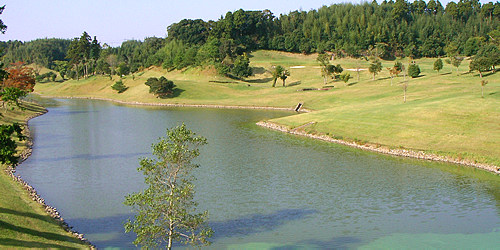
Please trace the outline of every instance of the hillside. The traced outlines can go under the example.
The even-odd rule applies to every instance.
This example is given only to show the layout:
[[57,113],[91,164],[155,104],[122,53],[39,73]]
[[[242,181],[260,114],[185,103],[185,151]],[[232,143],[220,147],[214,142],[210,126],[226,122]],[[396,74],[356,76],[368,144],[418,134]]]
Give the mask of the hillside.
[[[277,119],[273,121],[293,128],[310,122],[317,122],[312,126],[305,127],[307,132],[327,134],[335,138],[377,144],[395,148],[415,149],[500,166],[500,158],[500,75],[491,73],[487,74],[482,78],[489,82],[484,89],[484,98],[481,98],[481,80],[477,73],[469,73],[469,61],[465,60],[459,68],[458,75],[456,69],[447,64],[439,74],[431,69],[435,60],[426,58],[415,60],[422,72],[419,77],[410,79],[406,97],[408,102],[403,103],[402,76],[394,78],[392,85],[387,67],[392,67],[396,61],[383,61],[383,70],[374,80],[367,70],[369,62],[357,59],[345,58],[331,61],[332,64],[341,64],[346,72],[361,67],[359,82],[355,71],[350,72],[352,78],[347,84],[332,80],[324,86],[315,54],[307,55],[262,50],[251,53],[250,59],[255,74],[244,81],[217,76],[214,69],[189,68],[185,70],[168,72],[160,68],[152,67],[121,79],[129,89],[120,95],[109,87],[120,78],[115,76],[111,81],[108,76],[96,76],[78,81],[74,80],[36,84],[35,91],[41,95],[67,97],[92,97],[130,102],[183,104],[205,104],[284,107],[291,108],[302,101],[306,108],[315,111]],[[173,98],[159,99],[148,93],[148,88],[144,83],[148,78],[162,76],[174,81],[178,88]],[[279,78],[276,88],[272,88],[272,77],[270,71],[272,65],[284,65],[292,74],[286,81],[287,87],[282,87]],[[328,90],[299,91],[306,89],[317,89],[325,87],[332,88]],[[408,59],[400,59],[403,63],[408,64]]]

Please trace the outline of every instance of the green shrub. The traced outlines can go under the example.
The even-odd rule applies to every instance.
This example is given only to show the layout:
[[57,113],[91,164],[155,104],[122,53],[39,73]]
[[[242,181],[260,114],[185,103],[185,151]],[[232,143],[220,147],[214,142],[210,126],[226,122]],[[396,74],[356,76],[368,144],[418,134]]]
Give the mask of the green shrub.
[[177,86],[172,82],[174,81],[169,80],[162,76],[162,77],[158,78],[152,77],[147,80],[145,84],[150,87],[150,91],[149,92],[157,95],[157,96],[162,98],[167,96],[173,94],[173,89]]
[[120,80],[116,82],[115,83],[115,84],[111,86],[112,89],[117,91],[118,93],[122,93],[128,89],[129,88],[125,86],[121,80]]
[[408,69],[408,75],[412,77],[413,78],[414,78],[418,77],[421,72],[419,66],[416,64],[411,64]]

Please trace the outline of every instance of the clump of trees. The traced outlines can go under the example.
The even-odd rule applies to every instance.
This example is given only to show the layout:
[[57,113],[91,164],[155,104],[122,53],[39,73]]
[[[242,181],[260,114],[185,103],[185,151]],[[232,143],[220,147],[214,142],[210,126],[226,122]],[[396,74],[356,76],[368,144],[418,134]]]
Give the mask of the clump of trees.
[[330,78],[336,79],[339,74],[343,72],[343,68],[339,63],[337,66],[330,64],[330,55],[326,53],[319,53],[316,60],[320,63],[321,70],[321,74],[324,80],[324,84],[327,84],[327,79]]
[[38,82],[40,82],[44,80],[50,81],[48,80],[54,81],[55,81],[55,80],[57,76],[54,72],[50,71],[43,74],[39,75],[38,74],[35,78],[35,80]]
[[173,81],[167,79],[163,76],[159,77],[161,78],[150,77],[145,83],[146,85],[150,87],[150,88],[149,92],[155,94],[156,96],[160,98],[164,98],[170,95],[172,95],[176,86],[173,82]]
[[[163,67],[170,70],[180,70],[188,67],[211,66],[216,68],[220,74],[244,77],[251,75],[245,54],[256,49],[267,49],[303,53],[322,53],[327,51],[338,56],[349,56],[358,57],[369,54],[375,57],[386,59],[400,57],[408,57],[412,58],[450,56],[450,64],[459,65],[462,56],[476,56],[486,44],[496,43],[500,40],[498,28],[500,24],[500,3],[479,4],[476,0],[461,0],[457,3],[452,1],[444,6],[438,1],[399,1],[364,2],[359,4],[345,3],[335,4],[308,11],[293,11],[285,15],[275,16],[270,10],[256,11],[246,11],[241,9],[233,12],[228,12],[218,20],[210,21],[184,19],[167,27],[168,38],[147,38],[143,41],[132,40],[123,42],[119,47],[114,48],[101,44],[85,32],[79,37],[72,40],[50,39],[42,39],[25,43],[16,41],[0,42],[0,48],[6,48],[5,57],[9,63],[21,60],[30,63],[36,63],[55,69],[57,61],[69,61],[69,70],[63,75],[77,79],[96,74],[123,75],[128,72],[133,73],[154,65]],[[118,65],[126,65],[129,70],[125,71]]]
[[140,166],[137,170],[144,174],[147,187],[144,191],[128,195],[125,200],[125,204],[134,208],[137,213],[134,220],[128,220],[125,224],[126,232],[134,232],[138,235],[133,244],[143,246],[147,248],[157,248],[165,244],[167,249],[171,249],[173,242],[181,242],[195,246],[211,244],[209,240],[213,232],[207,223],[208,219],[208,210],[201,213],[195,213],[197,203],[193,201],[195,192],[194,188],[192,171],[199,166],[191,162],[199,155],[199,147],[207,143],[205,138],[197,136],[183,124],[172,129],[167,129],[166,137],[160,138],[159,142],[152,146],[153,154],[157,159],[144,158],[140,160]]

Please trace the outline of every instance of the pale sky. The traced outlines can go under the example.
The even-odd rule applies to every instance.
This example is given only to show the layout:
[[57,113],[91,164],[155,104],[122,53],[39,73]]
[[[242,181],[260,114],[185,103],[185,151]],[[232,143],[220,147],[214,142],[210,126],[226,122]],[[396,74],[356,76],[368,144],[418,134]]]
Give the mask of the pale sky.
[[[0,18],[8,27],[5,34],[0,34],[0,41],[16,40],[28,41],[40,38],[70,38],[79,37],[85,30],[91,37],[96,36],[101,43],[106,43],[112,46],[119,46],[123,41],[132,39],[141,40],[147,37],[166,37],[166,29],[170,24],[178,22],[183,19],[190,19],[217,20],[228,11],[235,11],[241,8],[245,10],[260,10],[269,9],[277,16],[296,10],[302,10],[306,11],[319,8],[324,5],[328,6],[334,3],[345,2],[359,3],[360,0],[345,1],[341,0],[208,0],[183,0],[179,1],[161,0],[56,0],[2,0],[0,5],[7,5]],[[448,1],[441,1],[444,7]]]

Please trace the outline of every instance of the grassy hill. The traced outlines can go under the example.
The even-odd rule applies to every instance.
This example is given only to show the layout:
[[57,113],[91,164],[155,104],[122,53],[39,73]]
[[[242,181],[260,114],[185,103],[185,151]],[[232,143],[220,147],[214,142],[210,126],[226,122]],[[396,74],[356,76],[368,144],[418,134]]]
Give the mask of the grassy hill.
[[[66,231],[53,219],[45,212],[41,205],[33,201],[25,189],[18,183],[8,176],[5,171],[5,166],[0,166],[0,200],[0,248],[89,248],[88,246]],[[17,109],[3,108],[0,120],[0,124],[16,122],[24,124],[26,118],[41,113],[44,109],[37,105],[29,104],[25,104],[27,110],[23,111]],[[22,151],[26,149],[26,143],[19,143],[19,150]]]
[[[346,84],[339,81],[330,81],[324,86],[316,56],[270,51],[257,51],[251,54],[251,64],[255,74],[244,81],[217,76],[212,68],[203,69],[193,68],[182,71],[168,72],[159,68],[152,68],[123,78],[123,83],[130,88],[120,95],[110,88],[119,78],[115,76],[112,81],[106,76],[97,76],[78,81],[53,82],[38,84],[34,90],[42,95],[55,96],[94,97],[134,102],[157,103],[234,105],[255,106],[293,107],[299,102],[303,102],[305,107],[315,111],[272,120],[292,128],[311,122],[316,122],[313,126],[309,126],[304,129],[311,133],[320,133],[343,139],[378,144],[394,148],[404,148],[418,150],[500,166],[500,73],[486,75],[482,78],[490,83],[484,88],[484,98],[481,98],[481,80],[477,73],[469,73],[469,61],[465,60],[459,68],[458,75],[456,69],[448,65],[438,74],[432,69],[435,59],[422,58],[416,60],[422,72],[420,77],[410,79],[406,96],[407,102],[403,103],[402,76],[396,77],[392,82],[386,67],[392,67],[395,61],[382,61],[384,70],[372,81],[372,75],[366,70],[370,62],[349,58],[331,61],[332,64],[341,64],[345,71],[350,73],[353,78]],[[173,98],[159,99],[148,93],[148,87],[143,83],[150,77],[158,77],[162,75],[175,82],[178,88]],[[287,80],[287,87],[282,87],[279,79],[276,88],[271,88],[272,80],[270,72],[272,65],[284,65],[292,74]],[[304,89],[318,89],[325,87],[333,87],[329,90],[300,91]],[[357,73],[351,70],[356,68],[366,69],[360,72],[359,81]],[[403,63],[408,64],[408,59],[400,59]]]

